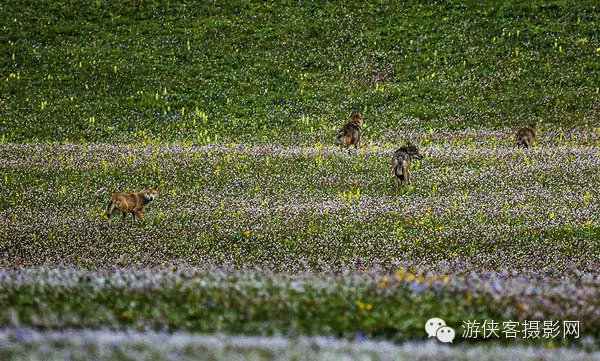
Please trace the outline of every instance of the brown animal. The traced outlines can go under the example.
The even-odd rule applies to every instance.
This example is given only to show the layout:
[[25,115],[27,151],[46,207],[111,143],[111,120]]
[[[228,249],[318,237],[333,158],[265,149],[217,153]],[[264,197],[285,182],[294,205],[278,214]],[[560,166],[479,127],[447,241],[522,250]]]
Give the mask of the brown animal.
[[158,193],[157,187],[152,187],[148,188],[144,186],[145,189],[132,193],[123,192],[114,194],[109,201],[106,211],[110,224],[111,220],[111,216],[115,211],[120,210],[124,220],[128,213],[132,213],[132,218],[135,222],[135,215],[142,221],[146,221],[145,220],[141,213],[146,205],[155,199]]
[[408,142],[408,145],[401,147],[394,152],[392,160],[393,172],[395,179],[396,184],[400,187],[411,184],[411,164],[413,158],[418,159],[422,159],[423,157],[419,152],[417,147]]
[[517,145],[526,148],[531,148],[537,136],[537,128],[533,123],[527,126],[519,129],[516,133],[515,138]]
[[352,113],[349,120],[339,131],[335,141],[335,144],[340,146],[340,148],[348,148],[353,145],[356,148],[358,148],[361,138],[361,133],[363,125],[363,121],[361,115],[358,113]]

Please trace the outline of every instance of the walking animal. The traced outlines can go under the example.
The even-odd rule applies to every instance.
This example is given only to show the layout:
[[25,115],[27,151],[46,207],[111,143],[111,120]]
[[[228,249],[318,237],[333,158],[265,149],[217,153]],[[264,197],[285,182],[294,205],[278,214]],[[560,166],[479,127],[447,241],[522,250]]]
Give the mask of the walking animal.
[[106,209],[106,214],[109,220],[109,225],[111,221],[111,217],[114,212],[119,210],[122,212],[123,220],[125,220],[127,214],[131,212],[134,222],[136,216],[142,221],[146,221],[142,215],[142,212],[145,206],[155,199],[158,193],[157,186],[148,188],[144,185],[144,189],[140,191],[132,193],[123,192],[114,194],[111,198]]
[[393,173],[395,180],[396,184],[400,187],[411,184],[411,167],[412,159],[422,159],[423,157],[419,152],[418,148],[410,143],[407,145],[401,147],[394,152],[392,160],[393,169]]
[[528,126],[518,129],[515,136],[515,139],[518,146],[526,148],[531,148],[537,136],[537,127],[533,124],[528,125]]
[[335,144],[340,146],[340,148],[348,148],[353,145],[356,148],[358,148],[361,138],[361,133],[363,125],[363,121],[361,115],[358,113],[352,113],[349,120],[340,130],[335,140]]

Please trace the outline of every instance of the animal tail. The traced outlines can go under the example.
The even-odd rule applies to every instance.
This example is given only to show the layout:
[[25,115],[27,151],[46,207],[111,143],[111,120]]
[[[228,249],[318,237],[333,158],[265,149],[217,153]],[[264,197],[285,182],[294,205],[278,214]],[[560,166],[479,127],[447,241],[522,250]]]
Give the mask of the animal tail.
[[404,166],[404,160],[402,159],[397,159],[397,161],[394,168],[394,175],[401,180],[404,180],[404,170],[403,172]]
[[344,147],[346,147],[350,144],[350,140],[348,135],[344,132],[340,132],[337,137],[336,140],[336,145]]
[[334,144],[339,146],[340,145],[342,144],[342,139],[343,135],[342,134],[338,134],[335,139]]

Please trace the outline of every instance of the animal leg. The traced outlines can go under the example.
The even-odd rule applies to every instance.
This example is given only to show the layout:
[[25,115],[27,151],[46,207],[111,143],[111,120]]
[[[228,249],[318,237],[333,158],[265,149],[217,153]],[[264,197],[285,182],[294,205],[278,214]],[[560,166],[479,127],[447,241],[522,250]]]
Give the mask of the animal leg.
[[141,212],[141,210],[137,209],[138,210],[134,210],[135,215],[143,222],[145,221],[145,220]]

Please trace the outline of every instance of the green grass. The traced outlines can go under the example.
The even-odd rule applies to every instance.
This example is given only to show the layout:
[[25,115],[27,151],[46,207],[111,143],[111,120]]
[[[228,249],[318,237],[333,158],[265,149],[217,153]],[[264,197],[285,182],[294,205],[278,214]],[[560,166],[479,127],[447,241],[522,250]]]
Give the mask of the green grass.
[[353,111],[362,111],[369,126],[368,135],[375,140],[389,132],[412,128],[460,128],[509,126],[538,121],[551,124],[587,124],[598,117],[600,64],[599,10],[594,1],[497,1],[483,4],[479,1],[346,3],[309,1],[257,2],[211,2],[191,5],[184,2],[60,2],[6,1],[0,5],[0,16],[6,20],[0,39],[0,73],[2,77],[0,104],[0,133],[11,142],[35,139],[84,141],[187,140],[196,142],[277,140],[288,143],[330,139],[332,131]]

